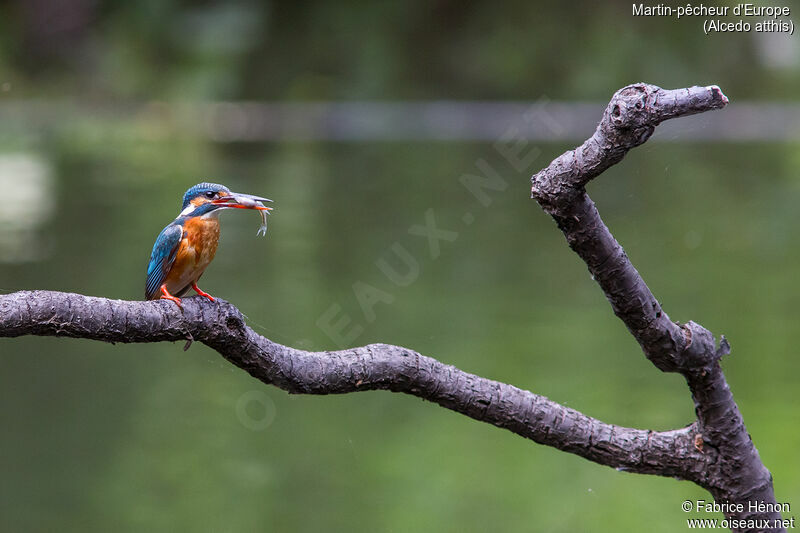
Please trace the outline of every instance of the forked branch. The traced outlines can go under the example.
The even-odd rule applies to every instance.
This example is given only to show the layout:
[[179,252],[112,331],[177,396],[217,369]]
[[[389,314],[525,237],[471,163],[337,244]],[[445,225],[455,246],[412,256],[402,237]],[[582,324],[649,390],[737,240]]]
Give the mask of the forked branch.
[[[679,324],[670,320],[599,216],[585,189],[587,183],[624,157],[628,150],[646,141],[660,121],[724,107],[728,102],[718,87],[697,87],[671,91],[638,83],[621,89],[612,98],[595,133],[581,146],[562,155],[533,177],[532,195],[556,221],[571,247],[585,262],[611,304],[654,365],[664,371],[680,373],[685,377],[696,406],[697,420],[684,428],[662,433],[609,425],[523,389],[473,375],[403,347],[379,344],[333,352],[308,352],[277,344],[249,329],[237,308],[224,301],[208,302],[200,298],[185,299],[183,313],[168,301],[130,302],[48,291],[20,292],[0,296],[0,337],[39,335],[81,338],[112,342],[153,342],[191,339],[204,343],[259,380],[293,393],[336,394],[379,389],[414,395],[470,417],[506,429],[539,443],[575,454],[595,462],[631,472],[660,475],[691,481],[709,490],[717,501],[775,503],[771,478],[750,438],[718,362],[730,349],[723,337],[717,346],[711,333],[695,323]],[[781,516],[773,512],[751,512],[746,504],[744,511],[730,516],[742,520],[773,520]],[[742,531],[764,529],[745,526]]]
[[[771,475],[761,461],[748,433],[720,366],[720,358],[731,350],[723,336],[717,346],[710,331],[693,322],[679,324],[670,319],[601,219],[595,206],[585,191],[585,186],[603,171],[621,160],[629,150],[645,142],[662,121],[727,106],[728,100],[717,86],[669,90],[641,83],[622,88],[613,96],[594,134],[583,145],[560,156],[547,167],[532,177],[532,196],[555,220],[573,250],[583,259],[592,275],[601,287],[615,312],[639,343],[648,359],[661,370],[680,373],[685,377],[695,404],[697,417],[696,426],[698,446],[718,454],[718,458],[696,473],[692,480],[709,490],[717,501],[743,504],[744,511],[732,516],[740,520],[771,520],[780,519],[780,513],[751,511],[749,502],[775,503]],[[763,526],[741,529],[764,531]]]

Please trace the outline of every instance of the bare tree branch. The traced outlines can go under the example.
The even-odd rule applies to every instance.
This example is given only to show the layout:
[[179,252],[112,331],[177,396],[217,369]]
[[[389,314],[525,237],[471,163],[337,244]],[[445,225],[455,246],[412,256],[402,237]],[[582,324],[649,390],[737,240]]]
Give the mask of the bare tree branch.
[[475,419],[504,428],[533,441],[576,454],[598,463],[633,472],[685,477],[687,468],[701,470],[708,458],[695,448],[693,427],[662,433],[607,424],[535,394],[509,385],[473,375],[406,348],[383,344],[376,344],[334,352],[308,352],[277,344],[257,334],[245,324],[243,316],[233,305],[221,300],[211,303],[202,298],[183,298],[184,312],[168,301],[131,302],[49,291],[26,291],[0,296],[0,338],[27,335],[61,336],[123,343],[192,340],[201,342],[216,350],[226,359],[261,381],[297,394],[337,394],[380,389],[414,395]]
[[[760,461],[718,362],[730,349],[723,337],[717,347],[712,334],[697,323],[680,324],[671,321],[605,225],[584,189],[588,182],[622,159],[628,150],[645,142],[661,121],[726,106],[727,100],[718,87],[699,87],[670,91],[643,83],[623,88],[614,95],[592,137],[576,149],[565,153],[532,178],[532,195],[556,221],[572,249],[584,260],[617,314],[637,340],[650,361],[660,370],[684,375],[696,406],[697,420],[685,428],[661,433],[609,425],[532,393],[507,384],[479,377],[402,347],[378,344],[332,352],[308,352],[277,344],[248,328],[241,313],[228,302],[186,298],[182,312],[169,301],[130,302],[48,291],[21,292],[0,296],[0,338],[27,335],[63,336],[124,343],[192,340],[202,342],[254,377],[292,393],[335,394],[381,389],[414,395],[470,417],[506,429],[531,440],[622,470],[687,479],[709,490],[718,502],[744,503],[744,510],[728,516],[742,520],[771,520],[781,517],[778,512],[751,510],[747,502],[775,503],[770,473]],[[738,531],[765,530],[763,526],[744,525]]]
[[736,519],[753,520],[780,518],[779,512],[750,512],[748,502],[775,502],[771,475],[761,461],[748,433],[720,366],[720,358],[731,349],[723,336],[717,348],[712,334],[697,323],[678,324],[669,318],[604,223],[584,187],[607,168],[620,161],[628,151],[646,141],[659,123],[665,120],[724,107],[729,102],[717,86],[672,90],[641,83],[623,88],[613,96],[594,134],[583,145],[560,156],[547,167],[532,177],[532,196],[554,219],[565,235],[570,246],[585,262],[593,277],[602,288],[613,309],[639,343],[648,359],[662,371],[681,373],[686,379],[696,406],[698,443],[704,450],[713,449],[718,455],[717,461],[696,472],[692,480],[711,491],[716,500],[744,504],[745,511],[734,515]]

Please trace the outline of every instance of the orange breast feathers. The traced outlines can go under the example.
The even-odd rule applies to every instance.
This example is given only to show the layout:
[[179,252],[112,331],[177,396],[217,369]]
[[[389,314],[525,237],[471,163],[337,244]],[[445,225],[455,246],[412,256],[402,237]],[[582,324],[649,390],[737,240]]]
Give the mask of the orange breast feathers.
[[217,248],[220,232],[218,219],[197,217],[188,219],[184,225],[184,232],[178,248],[174,262],[165,280],[168,292],[178,295],[199,279],[206,268],[214,258]]

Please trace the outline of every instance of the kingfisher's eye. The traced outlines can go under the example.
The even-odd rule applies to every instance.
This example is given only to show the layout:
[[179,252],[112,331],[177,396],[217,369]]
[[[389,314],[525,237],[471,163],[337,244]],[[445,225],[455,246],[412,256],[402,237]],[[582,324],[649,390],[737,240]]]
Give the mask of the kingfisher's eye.
[[210,199],[212,199],[215,195],[216,193],[212,191],[209,191],[205,193],[205,196]]

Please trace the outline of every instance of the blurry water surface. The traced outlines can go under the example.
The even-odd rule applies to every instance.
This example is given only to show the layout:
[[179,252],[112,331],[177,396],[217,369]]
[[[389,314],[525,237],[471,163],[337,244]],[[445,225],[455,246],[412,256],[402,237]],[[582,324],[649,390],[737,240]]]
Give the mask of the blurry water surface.
[[[121,299],[141,299],[146,265],[155,235],[179,212],[181,193],[196,182],[210,180],[276,200],[266,240],[255,236],[259,221],[255,213],[225,212],[220,250],[200,286],[240,307],[254,330],[278,342],[314,350],[337,349],[336,341],[316,324],[332,306],[357,329],[353,344],[384,342],[404,345],[465,370],[533,391],[611,423],[660,430],[681,427],[693,420],[693,405],[681,377],[659,373],[644,357],[549,217],[529,197],[529,176],[569,146],[544,144],[530,169],[514,170],[486,143],[360,143],[210,144],[190,138],[154,142],[88,133],[45,136],[30,146],[4,152],[40,175],[28,211],[45,210],[19,227],[4,219],[0,290],[53,289]],[[182,344],[111,345],[69,339],[25,338],[0,341],[0,529],[7,531],[524,531],[628,530],[674,531],[684,526],[680,501],[708,496],[690,483],[616,472],[410,397],[381,391],[328,397],[291,396],[254,380],[199,343],[184,353]],[[673,320],[695,320],[731,341],[733,353],[723,361],[727,376],[761,456],[774,475],[777,498],[800,506],[799,415],[794,405],[800,362],[797,357],[800,161],[797,145],[648,143],[590,185],[590,192],[606,221]],[[489,206],[482,205],[458,180],[482,158],[491,164],[508,184],[504,191],[488,191]],[[375,264],[382,258],[404,271],[391,247],[397,243],[410,252],[420,268],[418,278],[405,288],[392,284]],[[408,231],[426,222],[426,212],[449,236],[433,259],[427,239]],[[353,294],[356,282],[381,290],[383,301],[366,314]],[[5,190],[19,186],[6,172],[0,179]]]

